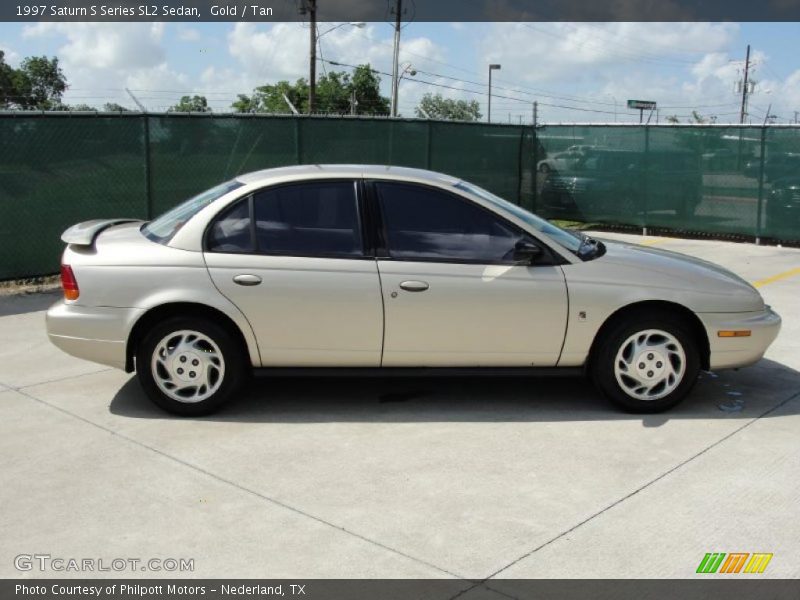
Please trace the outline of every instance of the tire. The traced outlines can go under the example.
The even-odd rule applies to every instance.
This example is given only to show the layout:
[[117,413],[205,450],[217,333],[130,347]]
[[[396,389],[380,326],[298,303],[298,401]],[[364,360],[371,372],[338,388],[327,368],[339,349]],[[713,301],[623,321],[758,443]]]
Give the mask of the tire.
[[681,317],[665,312],[637,312],[617,321],[602,337],[590,365],[590,373],[597,388],[613,403],[627,412],[640,413],[658,413],[673,407],[687,395],[696,382],[700,368],[700,356],[697,341],[688,324]]
[[208,319],[185,317],[174,317],[165,320],[157,325],[143,338],[136,351],[136,365],[139,381],[146,394],[157,405],[168,412],[182,416],[197,416],[206,415],[216,411],[240,391],[247,378],[249,370],[246,356],[238,341],[226,328]]

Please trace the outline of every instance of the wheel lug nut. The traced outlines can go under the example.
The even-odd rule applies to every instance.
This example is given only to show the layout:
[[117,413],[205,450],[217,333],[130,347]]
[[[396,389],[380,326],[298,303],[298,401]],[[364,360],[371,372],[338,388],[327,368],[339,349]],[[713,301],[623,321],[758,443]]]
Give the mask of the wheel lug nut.
[[193,367],[194,366],[198,366],[199,365],[199,361],[196,359],[195,358],[192,362]]
[[191,377],[195,377],[195,375],[196,375],[194,371],[190,371],[189,376]]
[[656,365],[657,368],[661,368],[663,365],[663,363],[661,362],[657,362]]
[[652,377],[653,375],[653,371],[648,371],[647,374],[648,377]]
[[180,359],[181,362],[186,362],[186,360],[187,360],[185,356],[181,356]]
[[178,375],[183,374],[184,370],[182,368],[178,368],[177,371]]
[[645,364],[643,363],[641,363],[638,365],[640,369],[644,369],[645,368]]
[[648,360],[652,360],[654,357],[655,356],[651,353],[650,352],[647,356]]

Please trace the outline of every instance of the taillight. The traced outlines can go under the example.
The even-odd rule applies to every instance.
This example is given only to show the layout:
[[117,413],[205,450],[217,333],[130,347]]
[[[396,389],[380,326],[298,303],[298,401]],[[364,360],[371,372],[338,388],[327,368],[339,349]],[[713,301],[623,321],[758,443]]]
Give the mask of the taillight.
[[65,300],[76,300],[79,296],[79,290],[77,280],[76,280],[71,266],[67,265],[61,265],[61,279]]

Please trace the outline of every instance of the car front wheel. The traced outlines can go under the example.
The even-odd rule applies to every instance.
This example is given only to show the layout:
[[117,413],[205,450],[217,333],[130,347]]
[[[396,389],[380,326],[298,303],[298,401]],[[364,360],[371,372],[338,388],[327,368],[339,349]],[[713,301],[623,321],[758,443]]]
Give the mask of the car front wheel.
[[177,317],[163,321],[150,331],[139,346],[136,356],[137,373],[142,387],[153,402],[169,412],[183,416],[196,416],[208,414],[217,410],[240,390],[246,375],[245,358],[235,338],[223,327],[209,320],[192,318]]
[[591,366],[591,374],[596,385],[611,401],[627,411],[641,413],[655,413],[669,409],[681,401],[695,385],[700,367],[700,359],[697,343],[688,326],[680,319],[666,315],[650,317],[642,316],[621,322],[610,330],[600,344]]

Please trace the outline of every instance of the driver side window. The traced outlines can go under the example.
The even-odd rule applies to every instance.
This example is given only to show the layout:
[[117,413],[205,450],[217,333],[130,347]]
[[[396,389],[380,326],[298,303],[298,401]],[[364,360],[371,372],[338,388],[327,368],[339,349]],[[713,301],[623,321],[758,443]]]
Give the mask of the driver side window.
[[413,261],[463,262],[485,264],[514,264],[513,254],[516,243],[521,240],[532,241],[524,232],[485,209],[467,200],[441,190],[420,185],[395,182],[375,182],[385,227],[389,254],[394,259]]

